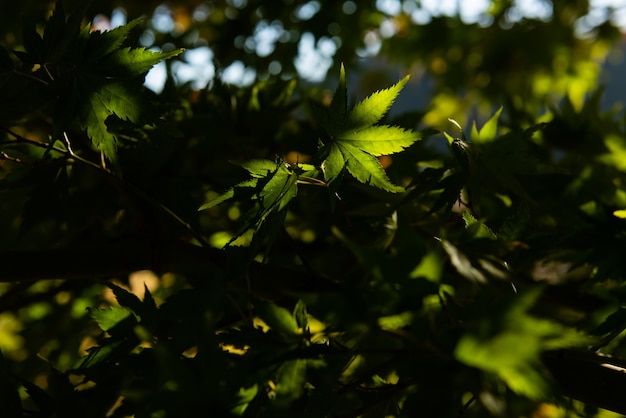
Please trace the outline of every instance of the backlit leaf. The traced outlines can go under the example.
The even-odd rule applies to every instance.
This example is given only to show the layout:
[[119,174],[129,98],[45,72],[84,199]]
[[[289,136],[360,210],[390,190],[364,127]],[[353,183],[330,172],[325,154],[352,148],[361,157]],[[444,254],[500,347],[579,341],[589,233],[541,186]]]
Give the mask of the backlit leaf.
[[[563,348],[587,345],[593,340],[578,331],[567,327],[551,320],[531,316],[529,312],[532,309],[540,295],[540,289],[535,288],[511,300],[509,304],[503,304],[505,311],[498,314],[491,312],[494,320],[480,320],[484,324],[478,329],[482,332],[468,333],[461,338],[455,350],[455,355],[458,360],[466,364],[497,375],[515,392],[533,399],[545,398],[549,394],[550,386],[541,372],[540,359],[541,352]],[[492,325],[491,333],[487,332],[489,321]]]
[[243,224],[228,243],[233,242],[250,228],[260,229],[270,215],[276,215],[280,217],[284,216],[285,210],[291,201],[297,194],[297,187],[298,175],[296,170],[279,159],[276,163],[269,160],[255,160],[239,163],[242,167],[249,171],[254,178],[250,180],[243,182],[229,190],[217,198],[201,206],[198,210],[204,210],[226,201],[236,198],[254,202],[253,207],[243,217]]
[[236,162],[236,164],[247,170],[252,176],[258,178],[262,178],[268,176],[270,173],[275,171],[277,167],[276,162],[265,159],[256,159],[240,162]]
[[275,171],[267,177],[270,178],[258,194],[258,203],[260,211],[262,214],[261,221],[275,208],[279,211],[285,208],[290,201],[296,196],[297,192],[296,180],[298,176],[283,164],[279,162]]
[[102,346],[94,347],[87,349],[88,354],[77,361],[73,368],[77,370],[87,369],[107,361],[113,356],[118,353],[119,350],[124,347],[123,341],[119,340]]
[[330,151],[328,156],[325,160],[322,166],[324,172],[324,176],[327,183],[331,185],[339,178],[345,166],[345,160],[337,144],[333,143],[329,145]]
[[[91,31],[89,26],[85,27],[76,38],[65,59],[70,61],[64,64],[72,69],[70,88],[64,86],[58,104],[55,132],[59,133],[64,131],[76,116],[95,147],[101,151],[108,160],[115,161],[118,143],[114,133],[110,132],[106,122],[108,118],[114,115],[123,120],[129,121],[141,126],[152,123],[158,119],[145,96],[142,76],[155,64],[178,55],[183,50],[176,50],[168,52],[155,52],[143,48],[123,47],[129,33],[142,20],[134,20],[127,24],[105,32]],[[53,36],[55,27],[51,27],[49,37]],[[61,18],[56,16],[54,22]]]
[[391,330],[400,329],[409,325],[413,322],[413,313],[409,311],[404,312],[399,314],[387,316],[382,317],[378,318],[378,325],[383,329],[389,329]]
[[613,216],[614,216],[621,219],[626,219],[626,210],[622,209],[618,210],[613,211]]
[[372,155],[377,156],[393,154],[401,151],[413,144],[418,138],[417,133],[394,126],[373,126],[366,129],[358,131],[348,131],[340,135],[338,142],[347,143],[364,151]]
[[253,180],[248,180],[241,183],[228,190],[221,195],[214,199],[202,205],[198,210],[199,211],[205,210],[218,205],[222,203],[230,200],[234,198],[236,194],[236,190],[247,189],[254,190],[258,182],[258,179],[251,179]]
[[298,325],[296,320],[290,311],[273,303],[267,302],[260,302],[254,305],[259,316],[270,328],[279,333],[287,335],[297,335]]
[[469,211],[465,211],[462,216],[465,222],[466,229],[475,228],[473,238],[481,238],[496,239],[496,235],[487,225],[480,221],[475,218]]
[[105,153],[106,157],[112,161],[116,159],[117,139],[108,129],[106,122],[109,117],[114,115],[122,119],[137,123],[144,121],[149,122],[153,121],[153,115],[149,115],[149,105],[137,88],[127,82],[103,80],[92,74],[82,74],[78,79],[79,97],[86,101],[79,106],[78,116],[82,127],[86,130],[94,146]]
[[506,333],[498,336],[486,342],[481,341],[472,337],[463,337],[457,347],[455,352],[457,359],[464,363],[498,375],[513,391],[533,399],[540,399],[547,395],[548,385],[544,376],[537,372],[539,364],[538,359],[539,348],[536,341],[529,340],[523,335],[512,333]]
[[123,48],[116,51],[107,56],[103,64],[106,65],[108,74],[114,74],[120,77],[134,77],[146,73],[155,65],[162,61],[179,55],[184,50],[180,49],[168,52],[158,52],[149,50],[142,48]]
[[345,119],[347,112],[347,92],[345,68],[343,64],[341,64],[339,82],[330,105],[328,114],[330,115],[329,121],[331,126],[336,126],[341,124]]
[[498,120],[503,109],[501,106],[496,112],[483,126],[480,130],[477,130],[475,122],[473,125],[470,138],[472,142],[482,143],[489,142],[495,139],[497,134],[498,126]]
[[350,129],[359,129],[373,125],[381,120],[391,107],[396,98],[407,82],[411,77],[407,76],[391,87],[376,92],[371,95],[356,105],[349,113],[346,123],[346,127]]
[[302,300],[298,300],[295,307],[294,306],[293,316],[295,319],[299,328],[306,329],[308,326],[308,316],[307,312],[306,305]]
[[288,403],[302,396],[306,379],[306,369],[307,361],[304,359],[297,359],[295,360],[290,360],[283,363],[278,370],[276,381],[277,387],[276,386],[277,401],[282,404]]
[[86,54],[85,59],[92,60],[105,56],[119,49],[127,38],[131,30],[141,23],[143,19],[139,18],[131,21],[124,25],[122,25],[106,31],[85,31],[82,35],[88,37],[86,44]]
[[258,391],[258,385],[253,385],[252,387],[246,388],[241,387],[237,395],[238,399],[235,405],[233,405],[230,412],[235,415],[239,416],[243,416],[250,403],[252,402],[257,395]]
[[88,98],[86,103],[81,107],[79,115],[79,120],[83,129],[85,129],[94,146],[103,152],[106,157],[112,160],[116,160],[117,141],[115,137],[109,133],[105,123],[106,120],[111,114],[102,97],[97,92],[93,92]]
[[387,175],[377,159],[370,154],[348,144],[340,143],[338,147],[346,162],[346,167],[349,173],[362,183],[371,185],[393,193],[399,193],[404,191],[403,187],[393,184],[389,179]]
[[347,93],[345,83],[345,71],[342,65],[338,86],[330,106],[326,111],[314,108],[317,119],[330,137],[322,140],[320,152],[325,158],[322,164],[326,181],[333,196],[337,191],[341,174],[345,169],[360,182],[394,193],[403,192],[405,188],[395,185],[390,181],[381,165],[375,157],[400,152],[420,139],[417,133],[397,127],[376,124],[383,118],[408,80],[408,76],[388,89],[381,90],[364,99],[346,114]]
[[110,82],[102,85],[98,90],[98,94],[110,114],[114,114],[120,118],[138,123],[146,109],[145,103],[143,103],[141,96],[137,94],[130,86],[121,82]]
[[108,331],[112,328],[131,315],[132,315],[132,311],[127,308],[123,307],[117,307],[113,307],[105,308],[98,308],[90,309],[89,314],[96,322],[100,328],[104,331]]

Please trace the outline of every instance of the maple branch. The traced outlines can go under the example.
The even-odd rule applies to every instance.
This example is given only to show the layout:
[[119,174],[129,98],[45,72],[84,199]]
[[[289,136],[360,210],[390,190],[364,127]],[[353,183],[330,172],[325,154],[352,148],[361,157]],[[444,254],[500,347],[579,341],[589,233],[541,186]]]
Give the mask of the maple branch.
[[[21,77],[31,80],[35,81],[44,85],[44,86],[48,86],[50,84],[44,80],[37,77],[29,73],[27,73],[20,71],[14,70],[13,73],[14,74]],[[47,69],[46,67],[46,71],[47,73]]]
[[54,151],[60,153],[68,159],[71,158],[85,166],[104,174],[114,181],[117,185],[130,192],[152,206],[156,208],[172,220],[183,227],[200,244],[204,247],[210,247],[210,244],[206,241],[202,235],[195,231],[193,227],[168,207],[151,196],[138,187],[126,180],[121,179],[115,173],[105,166],[97,164],[76,154],[73,150],[67,133],[63,133],[66,144],[67,150],[39,142],[26,138],[6,127],[0,125],[0,128],[11,135],[14,139],[16,143],[22,143]]
[[34,140],[29,139],[15,132],[9,128],[0,125],[0,129],[6,132],[15,139],[11,142],[17,143],[21,143],[31,145],[36,147],[54,151],[62,154],[67,155],[67,151],[63,149],[52,146],[54,145],[42,143]]
[[556,381],[558,387],[564,395],[577,400],[622,414],[626,414],[626,403],[623,396],[623,389],[626,385],[626,360],[589,351],[565,349],[557,351],[544,353],[543,362]]
[[133,272],[143,270],[152,270],[157,274],[178,273],[191,277],[210,279],[217,268],[231,273],[228,285],[230,289],[273,299],[302,292],[336,291],[344,288],[319,274],[287,267],[252,262],[242,271],[231,272],[232,265],[238,269],[242,262],[230,260],[230,255],[225,251],[214,248],[205,248],[182,241],[157,241],[145,239],[128,239],[104,245],[39,250],[10,250],[0,251],[0,282],[30,282],[56,279],[79,280],[107,279],[125,276]]

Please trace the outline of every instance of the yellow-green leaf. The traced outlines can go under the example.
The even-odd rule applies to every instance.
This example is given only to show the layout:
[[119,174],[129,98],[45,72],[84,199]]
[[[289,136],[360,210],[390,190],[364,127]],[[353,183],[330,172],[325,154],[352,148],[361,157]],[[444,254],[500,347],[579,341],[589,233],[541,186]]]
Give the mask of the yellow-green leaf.
[[255,308],[259,316],[270,328],[279,333],[287,335],[296,335],[298,330],[298,325],[292,313],[286,309],[270,302],[260,302],[255,305]]
[[323,170],[325,179],[328,184],[332,184],[336,180],[338,179],[345,165],[345,160],[337,144],[334,143],[330,145],[330,151],[328,156],[322,165]]
[[355,129],[359,129],[370,126],[380,121],[390,108],[398,95],[411,76],[407,76],[389,88],[378,91],[374,93],[359,103],[349,112],[346,124],[346,128]]
[[155,65],[162,61],[178,55],[184,50],[178,49],[168,52],[158,52],[149,50],[142,48],[124,48],[115,51],[107,56],[100,65],[106,66],[105,71],[109,74],[114,74],[121,77],[132,77],[140,75],[147,72]]
[[100,328],[104,331],[108,331],[123,320],[132,315],[131,310],[125,307],[117,307],[113,307],[105,308],[95,308],[89,310],[89,314],[96,322]]
[[340,71],[339,83],[335,92],[329,108],[329,118],[331,125],[339,125],[344,121],[347,111],[347,96],[346,77],[344,65],[342,63]]
[[477,130],[475,123],[474,123],[470,137],[471,141],[477,143],[484,143],[493,141],[496,137],[498,128],[498,120],[503,109],[501,106],[495,113],[484,125],[480,130]]
[[415,132],[397,127],[393,126],[373,126],[362,130],[358,130],[346,131],[339,136],[338,141],[349,144],[375,156],[394,154],[403,150],[411,145],[419,139],[419,135]]
[[371,185],[378,188],[394,193],[399,193],[404,192],[404,188],[392,183],[377,159],[370,154],[354,146],[344,143],[339,143],[338,147],[342,154],[345,160],[347,169],[349,173],[362,183]]
[[626,219],[626,209],[623,209],[619,210],[615,210],[613,213],[614,216],[619,218],[622,219]]
[[277,401],[282,404],[287,404],[294,400],[299,398],[303,393],[306,380],[306,370],[307,360],[303,359],[297,359],[295,360],[288,360],[281,365],[278,371],[276,381],[277,385],[276,389]]

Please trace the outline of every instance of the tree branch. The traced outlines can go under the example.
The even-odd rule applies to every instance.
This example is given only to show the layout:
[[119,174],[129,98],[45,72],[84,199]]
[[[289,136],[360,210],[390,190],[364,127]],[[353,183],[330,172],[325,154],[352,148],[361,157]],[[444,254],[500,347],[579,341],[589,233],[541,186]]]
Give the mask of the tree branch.
[[544,353],[543,362],[554,378],[560,391],[566,396],[595,406],[622,414],[626,414],[626,402],[623,391],[626,386],[626,361],[621,359],[588,351],[576,350],[561,350],[557,351]]
[[227,285],[230,290],[249,293],[262,297],[273,299],[289,296],[302,292],[339,291],[343,287],[320,275],[287,267],[251,262],[247,269],[235,272],[229,271],[231,266],[241,267],[241,260],[231,260],[227,252],[219,249],[196,246],[182,241],[125,240],[107,245],[75,247],[59,249],[35,250],[10,250],[0,251],[0,282],[23,282],[56,279],[81,280],[122,277],[139,270],[151,270],[158,274],[170,272],[208,280],[216,280],[211,276],[217,268],[229,272]]

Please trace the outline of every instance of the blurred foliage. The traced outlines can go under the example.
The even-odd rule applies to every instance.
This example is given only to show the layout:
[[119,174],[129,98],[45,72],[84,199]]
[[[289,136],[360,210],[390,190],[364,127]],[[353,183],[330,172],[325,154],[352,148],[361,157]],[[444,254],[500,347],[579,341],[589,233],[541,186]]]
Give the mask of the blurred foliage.
[[[458,417],[610,417],[625,412],[619,359],[626,357],[624,300],[626,219],[626,115],[616,107],[604,110],[598,81],[603,63],[622,35],[608,14],[598,21],[586,1],[545,1],[548,15],[520,15],[518,2],[497,0],[474,20],[440,8],[429,13],[419,1],[340,2],[227,0],[154,2],[30,0],[0,4],[0,404],[6,417],[192,417],[201,411],[218,416],[273,417]],[[142,85],[149,68],[165,65],[163,88],[153,92]],[[192,52],[205,51],[200,62]]]

